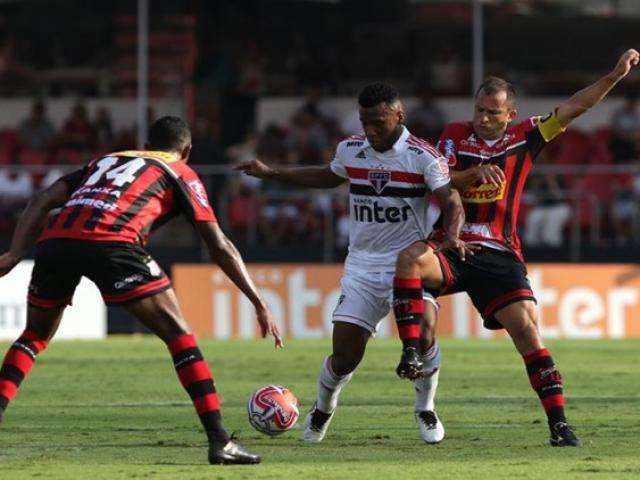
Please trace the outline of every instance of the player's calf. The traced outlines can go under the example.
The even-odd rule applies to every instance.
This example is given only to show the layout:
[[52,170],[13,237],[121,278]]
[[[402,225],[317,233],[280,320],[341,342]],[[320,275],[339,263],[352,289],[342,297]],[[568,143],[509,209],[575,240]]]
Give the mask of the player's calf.
[[0,372],[0,421],[2,420],[3,414],[11,400],[15,397],[22,382],[29,373],[32,368],[38,354],[42,352],[48,345],[47,339],[41,337],[34,330],[26,329],[14,343],[10,347],[5,356]]

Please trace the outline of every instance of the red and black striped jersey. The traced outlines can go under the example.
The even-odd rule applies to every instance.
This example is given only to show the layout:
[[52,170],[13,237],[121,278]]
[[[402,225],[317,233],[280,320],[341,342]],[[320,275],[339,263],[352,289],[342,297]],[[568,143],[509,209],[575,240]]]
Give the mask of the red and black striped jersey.
[[[471,122],[452,123],[446,126],[436,147],[447,157],[451,170],[463,170],[479,164],[497,164],[504,172],[507,181],[500,188],[489,184],[475,184],[460,192],[466,218],[461,237],[465,241],[483,243],[497,247],[509,249],[522,259],[521,244],[516,230],[520,203],[526,180],[536,157],[547,143],[564,130],[553,113],[543,117],[532,117],[508,128],[503,137],[495,143],[488,144],[475,133]],[[434,239],[443,238],[444,232],[439,229],[434,232]]]
[[126,242],[144,245],[151,232],[182,212],[192,222],[212,222],[216,220],[205,189],[197,174],[184,162],[165,152],[155,151],[125,151],[110,154],[93,160],[83,168],[69,174],[62,178],[69,186],[70,197],[60,211],[50,217],[38,241],[56,238],[70,238],[91,241]]

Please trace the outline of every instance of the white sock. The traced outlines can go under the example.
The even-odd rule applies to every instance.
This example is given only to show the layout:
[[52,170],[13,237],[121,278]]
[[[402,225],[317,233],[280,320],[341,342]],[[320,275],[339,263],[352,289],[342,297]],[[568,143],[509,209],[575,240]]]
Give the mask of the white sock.
[[434,401],[437,388],[440,370],[441,356],[440,349],[436,340],[422,357],[423,363],[423,371],[426,376],[418,378],[414,383],[416,392],[415,405],[415,411],[418,412],[428,410],[432,411],[436,408]]
[[318,393],[316,403],[316,407],[322,412],[329,414],[337,407],[338,399],[340,392],[345,385],[351,380],[353,373],[342,376],[337,375],[332,371],[331,364],[331,356],[327,356],[324,360],[321,367],[318,382]]

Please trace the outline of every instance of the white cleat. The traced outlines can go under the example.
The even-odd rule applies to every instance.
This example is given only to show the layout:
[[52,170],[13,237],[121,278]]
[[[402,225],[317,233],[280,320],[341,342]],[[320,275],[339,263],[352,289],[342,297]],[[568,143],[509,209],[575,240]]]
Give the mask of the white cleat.
[[330,414],[326,414],[318,410],[317,409],[315,403],[307,416],[304,423],[304,428],[302,436],[303,441],[311,443],[319,443],[324,439],[333,416],[334,411]]
[[415,415],[416,420],[419,426],[421,437],[428,444],[436,444],[442,441],[445,435],[445,431],[443,425],[434,411],[423,411],[421,412],[416,412]]

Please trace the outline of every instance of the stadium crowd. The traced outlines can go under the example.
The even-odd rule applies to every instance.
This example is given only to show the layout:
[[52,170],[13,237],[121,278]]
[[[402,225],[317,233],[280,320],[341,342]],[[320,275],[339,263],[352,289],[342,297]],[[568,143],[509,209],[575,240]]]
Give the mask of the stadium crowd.
[[[323,100],[315,89],[301,104],[285,127],[269,125],[261,131],[247,130],[240,142],[224,148],[219,137],[219,119],[215,113],[197,118],[194,124],[194,147],[191,162],[203,173],[218,207],[218,214],[235,240],[249,245],[322,247],[328,230],[337,252],[347,244],[348,231],[347,192],[343,187],[331,192],[306,193],[277,184],[231,173],[230,169],[220,168],[224,174],[209,175],[211,165],[231,165],[257,157],[270,164],[293,165],[313,165],[329,163],[336,143],[343,138],[358,131],[358,122],[350,117],[336,118],[323,107]],[[640,169],[636,170],[640,138],[640,116],[637,99],[629,95],[622,107],[612,117],[609,127],[587,132],[572,128],[546,148],[538,162],[540,172],[535,171],[528,185],[521,225],[525,245],[529,247],[560,247],[567,242],[570,228],[580,228],[592,242],[618,245],[632,242],[640,225]],[[91,158],[107,152],[128,149],[136,142],[134,129],[114,130],[108,108],[99,108],[90,115],[82,101],[73,106],[61,128],[56,129],[48,116],[45,102],[35,101],[30,114],[14,127],[0,130],[0,231],[7,236],[18,213],[35,190],[48,185],[62,174],[61,165],[79,165]],[[408,126],[412,132],[435,143],[446,117],[426,93],[421,103],[408,113]]]

